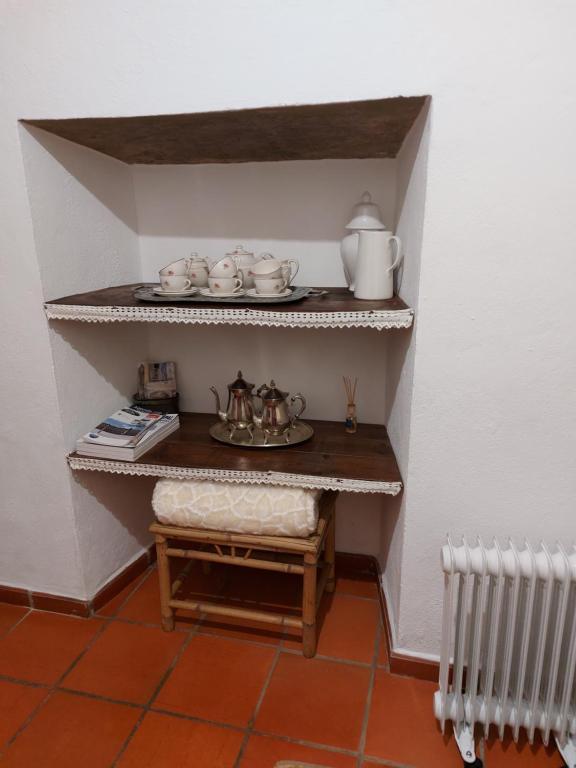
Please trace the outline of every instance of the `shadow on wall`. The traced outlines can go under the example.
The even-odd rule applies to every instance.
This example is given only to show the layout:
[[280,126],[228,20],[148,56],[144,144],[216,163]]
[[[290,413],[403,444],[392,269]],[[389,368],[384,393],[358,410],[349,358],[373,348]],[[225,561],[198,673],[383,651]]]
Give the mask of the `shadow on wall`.
[[[119,174],[123,177],[131,175],[131,168],[120,161],[62,138],[38,128],[22,124],[20,128],[24,158],[28,160],[32,145],[25,138],[30,137],[38,145],[104,206],[134,232],[137,232],[137,218],[134,198],[133,194],[127,195],[123,185],[118,183]],[[34,152],[34,160],[37,164],[42,156],[41,152]],[[45,171],[49,160],[46,156],[43,168],[38,168],[39,172]]]
[[[151,498],[156,479],[144,477],[111,476],[98,472],[78,471],[73,473],[72,486],[76,509],[78,538],[88,596],[92,597],[113,575],[138,553],[149,547],[153,540],[148,528],[154,517],[151,504]],[[93,546],[95,542],[102,542],[104,536],[106,545]]]

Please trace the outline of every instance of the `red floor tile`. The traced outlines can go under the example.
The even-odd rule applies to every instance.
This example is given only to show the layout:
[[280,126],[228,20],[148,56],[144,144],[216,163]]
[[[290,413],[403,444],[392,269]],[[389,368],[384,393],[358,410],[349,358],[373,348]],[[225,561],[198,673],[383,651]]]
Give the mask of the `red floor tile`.
[[243,619],[239,619],[228,617],[221,617],[213,616],[203,620],[200,629],[201,634],[215,635],[276,645],[280,643],[284,635],[283,629],[275,625]]
[[368,663],[372,662],[375,650],[376,633],[379,620],[379,607],[376,602],[356,598],[346,595],[326,595],[324,600],[318,620],[320,629],[319,634],[317,651],[320,655]]
[[64,687],[88,692],[118,700],[144,704],[149,700],[186,638],[185,634],[178,632],[167,633],[159,629],[128,624],[112,622],[62,683]]
[[7,750],[2,761],[3,768],[26,768],[34,766],[48,768],[109,768],[141,714],[139,709],[91,699],[57,691],[34,718],[30,724],[16,739]]
[[[377,602],[357,598],[344,594],[325,594],[322,599],[317,621],[318,631],[318,641],[317,654],[324,656],[367,663],[372,663],[375,648],[376,633],[379,621],[379,607]],[[283,643],[284,647],[302,652],[302,630],[288,628]]]
[[46,612],[31,611],[11,632],[0,639],[0,674],[29,681],[50,684],[54,683],[67,669],[92,639],[101,626],[100,620],[75,618]]
[[328,750],[312,748],[270,737],[252,736],[249,741],[240,764],[240,768],[272,768],[279,760],[297,760],[309,764],[325,766],[332,768],[356,768],[357,763],[356,758]]
[[537,736],[534,745],[530,746],[525,735],[521,735],[516,745],[513,741],[508,730],[502,743],[493,736],[486,745],[486,765],[490,768],[518,768],[522,767],[531,768],[547,767],[552,768],[560,768],[563,762],[560,754],[555,747],[554,739],[552,737],[549,745],[546,749]]
[[21,606],[5,603],[0,603],[0,634],[2,634],[10,629],[25,616],[29,609],[28,607]]
[[[157,571],[153,569],[118,612],[118,617],[131,620],[160,626],[161,620],[160,605],[159,584]],[[178,610],[176,617],[176,625],[193,626],[200,616],[192,612]]]
[[370,669],[330,661],[315,659],[305,659],[301,656],[282,654],[273,674],[256,721],[257,730],[321,744],[354,750],[358,748],[370,676]]
[[369,720],[365,751],[366,755],[423,768],[427,766],[442,766],[442,768],[461,768],[462,761],[454,740],[442,736],[433,713],[433,695],[437,687],[435,683],[391,675],[383,670],[377,670]]
[[149,712],[118,763],[119,768],[233,768],[237,756],[243,740],[243,734],[237,731],[157,713]]
[[351,579],[353,578],[340,577],[336,573],[336,584],[335,589],[337,593],[346,594],[358,597],[373,599],[377,600],[378,596],[378,588],[376,582],[373,580]]
[[155,708],[168,710],[219,722],[242,726],[246,726],[252,715],[274,657],[274,649],[217,637],[195,636],[179,661],[154,703]]
[[0,751],[3,744],[11,738],[34,710],[48,695],[47,689],[21,685],[6,681],[0,681]]
[[127,598],[146,577],[146,574],[141,574],[123,589],[105,605],[96,612],[98,616],[110,617],[115,616],[122,605]]

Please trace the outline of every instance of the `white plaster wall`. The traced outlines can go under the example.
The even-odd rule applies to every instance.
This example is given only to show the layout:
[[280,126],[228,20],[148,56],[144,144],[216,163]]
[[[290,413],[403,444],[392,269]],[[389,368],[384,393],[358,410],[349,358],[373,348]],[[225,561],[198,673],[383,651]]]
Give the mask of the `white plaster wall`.
[[[37,130],[21,129],[21,140],[38,263],[45,297],[50,298],[105,286],[137,281],[141,273],[131,168],[122,163]],[[129,399],[135,388],[137,363],[147,355],[147,337],[137,325],[108,326],[55,322],[50,324],[49,332],[59,413],[64,442],[59,448],[61,458],[74,447],[76,438]],[[82,587],[71,592],[69,585],[64,585],[63,593],[90,599],[109,577],[142,552],[149,542],[147,527],[150,521],[149,501],[150,483],[144,480],[121,481],[105,476],[67,472],[82,579]],[[35,584],[35,588],[44,589],[44,584]]]
[[[30,430],[41,414],[53,412],[56,400],[32,241],[15,125],[16,118],[162,113],[429,93],[433,96],[414,367],[404,536],[398,556],[402,561],[397,634],[399,646],[421,653],[437,652],[441,587],[438,553],[445,531],[572,539],[576,471],[573,312],[576,171],[573,33],[576,7],[565,0],[543,4],[532,0],[470,2],[409,0],[335,0],[212,4],[187,0],[143,5],[135,0],[105,1],[35,0],[25,3],[1,0],[3,96],[1,123],[3,170],[0,197],[9,219],[0,231],[10,274],[24,274],[27,282],[9,290],[6,280],[1,285],[7,316],[1,352],[24,385],[3,381],[9,397],[24,394],[32,415],[23,421]],[[55,514],[40,530],[60,530],[67,491],[59,423],[48,415],[41,444],[22,440],[22,423],[10,423],[3,437],[11,447],[4,468],[13,520],[25,521],[24,537],[38,525],[28,518],[38,496],[17,462],[29,451],[36,472],[44,472],[42,500]],[[63,566],[47,557],[51,580],[60,584]],[[35,386],[40,370],[44,376],[42,392]]]

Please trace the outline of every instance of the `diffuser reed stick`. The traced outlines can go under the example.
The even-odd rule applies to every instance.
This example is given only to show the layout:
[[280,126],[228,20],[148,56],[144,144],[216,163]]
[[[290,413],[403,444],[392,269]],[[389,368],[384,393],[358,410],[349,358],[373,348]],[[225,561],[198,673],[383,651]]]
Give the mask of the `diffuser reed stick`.
[[351,378],[343,375],[343,379],[347,400],[347,408],[345,422],[345,431],[352,434],[357,431],[356,403],[355,401],[358,378],[355,378],[353,385]]

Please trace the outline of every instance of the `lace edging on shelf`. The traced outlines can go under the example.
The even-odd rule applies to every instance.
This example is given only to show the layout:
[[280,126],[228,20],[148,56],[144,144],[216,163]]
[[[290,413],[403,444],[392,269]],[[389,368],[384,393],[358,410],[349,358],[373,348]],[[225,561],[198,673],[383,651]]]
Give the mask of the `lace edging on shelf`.
[[151,307],[96,306],[82,305],[66,305],[45,303],[45,309],[48,319],[61,320],[72,320],[96,323],[119,322],[160,322],[188,324],[203,324],[252,325],[277,327],[328,328],[362,327],[380,330],[409,328],[413,321],[413,310],[381,310],[342,312],[289,312],[257,310],[246,308],[236,309],[188,307],[169,307],[165,306]]
[[138,476],[148,476],[161,478],[223,481],[237,483],[278,485],[290,487],[301,487],[325,490],[336,490],[365,493],[382,493],[390,495],[397,495],[403,486],[401,482],[370,481],[312,476],[273,472],[262,472],[176,467],[101,459],[89,457],[68,456],[68,463],[73,470],[103,471],[108,473]]

